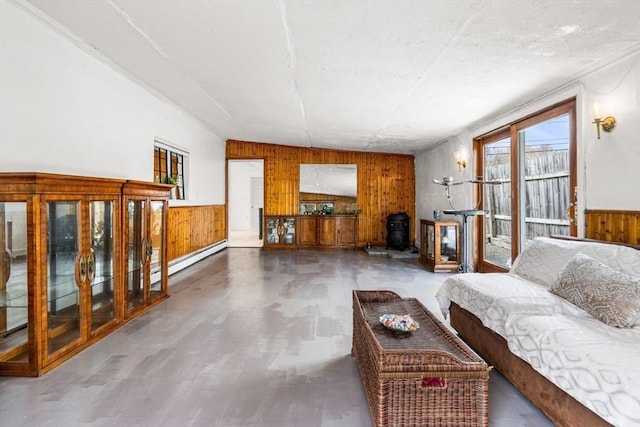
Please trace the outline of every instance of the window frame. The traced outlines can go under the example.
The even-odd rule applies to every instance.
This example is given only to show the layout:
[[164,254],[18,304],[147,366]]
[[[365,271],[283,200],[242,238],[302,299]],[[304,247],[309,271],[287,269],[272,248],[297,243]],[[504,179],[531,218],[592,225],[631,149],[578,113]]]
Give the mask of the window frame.
[[158,138],[154,138],[154,182],[168,183],[165,177],[169,176],[176,177],[176,199],[183,200],[187,200],[187,183],[188,161],[189,153],[186,149],[178,147]]

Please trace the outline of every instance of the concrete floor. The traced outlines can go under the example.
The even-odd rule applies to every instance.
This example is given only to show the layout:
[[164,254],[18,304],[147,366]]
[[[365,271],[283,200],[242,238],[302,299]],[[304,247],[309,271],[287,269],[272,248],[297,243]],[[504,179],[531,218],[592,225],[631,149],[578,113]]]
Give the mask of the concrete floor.
[[[351,289],[390,289],[406,297],[416,297],[441,318],[434,295],[447,274],[433,274],[419,266],[416,259],[398,259],[367,255],[364,251],[326,252],[230,248],[206,259],[170,277],[170,298],[146,314],[133,320],[114,333],[40,378],[0,378],[0,426],[274,426],[341,426],[346,427],[371,426],[371,420],[357,367],[350,353],[352,320]],[[548,426],[554,425],[494,370],[490,376],[490,423],[491,427]]]

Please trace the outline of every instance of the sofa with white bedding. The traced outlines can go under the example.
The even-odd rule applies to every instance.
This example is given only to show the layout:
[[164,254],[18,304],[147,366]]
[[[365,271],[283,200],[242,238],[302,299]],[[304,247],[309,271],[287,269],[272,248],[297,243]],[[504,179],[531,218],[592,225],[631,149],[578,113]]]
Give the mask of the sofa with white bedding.
[[576,239],[536,238],[517,257],[508,273],[466,273],[452,276],[445,281],[436,296],[444,314],[449,316],[451,324],[468,343],[517,387],[557,425],[576,426],[614,425],[619,426],[640,426],[640,251],[637,247]]

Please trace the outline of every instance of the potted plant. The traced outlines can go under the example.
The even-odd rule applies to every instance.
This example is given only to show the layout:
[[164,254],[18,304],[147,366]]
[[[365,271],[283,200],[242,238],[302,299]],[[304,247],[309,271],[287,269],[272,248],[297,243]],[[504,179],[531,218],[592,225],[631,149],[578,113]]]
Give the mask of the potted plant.
[[173,187],[170,191],[170,198],[172,199],[176,199],[177,191],[176,186],[178,182],[178,177],[176,176],[167,175],[165,176],[159,176],[157,181],[161,183],[173,185]]
[[173,185],[177,185],[178,177],[176,176],[166,176],[165,179],[164,183]]

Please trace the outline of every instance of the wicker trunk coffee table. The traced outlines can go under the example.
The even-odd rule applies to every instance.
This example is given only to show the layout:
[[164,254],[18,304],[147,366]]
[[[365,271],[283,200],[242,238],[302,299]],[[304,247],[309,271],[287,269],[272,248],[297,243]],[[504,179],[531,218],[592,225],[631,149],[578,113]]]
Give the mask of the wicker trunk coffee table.
[[[488,378],[490,367],[415,298],[402,298],[392,291],[357,291],[353,290],[353,338],[352,353],[355,357],[359,368],[373,421],[376,426],[452,426],[459,427],[488,425]],[[419,329],[409,333],[401,333],[388,329],[379,322],[379,317],[384,314],[409,315],[420,324]]]

